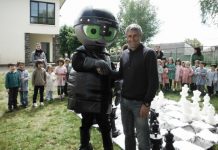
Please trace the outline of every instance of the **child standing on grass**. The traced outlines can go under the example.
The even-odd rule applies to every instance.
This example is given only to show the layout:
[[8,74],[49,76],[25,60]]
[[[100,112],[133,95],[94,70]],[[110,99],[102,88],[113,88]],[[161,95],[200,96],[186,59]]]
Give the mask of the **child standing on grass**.
[[207,82],[206,83],[207,85],[208,95],[211,96],[214,94],[214,86],[216,82],[216,77],[217,79],[216,74],[216,70],[215,72],[216,64],[212,64],[211,67],[211,69],[207,71],[207,77],[206,75]]
[[56,77],[54,72],[53,71],[53,67],[50,65],[47,66],[46,79],[46,100],[48,101],[53,100],[53,92],[54,90]]
[[157,59],[157,63],[158,67],[157,66],[158,70],[158,74],[159,82],[159,87],[161,91],[163,88],[162,80],[162,76],[163,70],[162,63],[161,59]]
[[216,75],[215,76],[215,82],[214,89],[217,97],[218,95],[218,66],[215,70]]
[[36,98],[37,100],[38,90],[40,93],[40,106],[43,106],[44,105],[43,101],[44,87],[46,83],[46,70],[42,67],[44,67],[44,62],[41,60],[37,60],[35,66],[36,64],[36,68],[33,72],[32,77],[32,84],[34,87],[33,102],[33,107],[37,107]]
[[180,91],[181,89],[181,74],[180,76],[181,72],[181,68],[182,68],[181,64],[181,60],[179,59],[177,59],[176,62],[176,66],[175,77],[174,84],[174,88],[176,91]]
[[9,63],[11,64],[8,64],[9,69],[9,73],[8,71],[5,77],[5,87],[8,93],[8,111],[10,112],[17,109],[17,100],[18,92],[20,89],[20,79],[19,74],[16,70],[16,64],[15,64]]
[[20,88],[20,102],[22,107],[26,108],[28,104],[28,86],[29,74],[28,70],[25,69],[25,63],[23,62],[17,62],[18,72],[20,76],[20,83],[21,81]]
[[196,82],[197,90],[199,90],[201,92],[201,96],[203,96],[205,94],[204,89],[206,82],[207,69],[203,67],[205,67],[205,64],[201,61],[200,60],[200,64],[199,66],[195,71],[196,78]]
[[164,63],[163,61],[162,63],[163,70],[162,77],[163,91],[169,91],[169,82],[168,73],[168,69]]
[[[175,73],[176,69],[173,58],[171,57],[169,57],[167,66],[168,70],[169,85],[169,89],[171,90],[172,88],[172,84],[175,78]],[[173,90],[174,91],[175,91],[174,87]]]
[[58,65],[55,69],[55,73],[57,77],[57,78],[58,94],[60,99],[62,100],[64,98],[63,94],[64,92],[64,88],[66,80],[67,69],[66,68],[64,65],[64,59],[62,58],[60,58],[57,63],[58,63]]
[[186,83],[189,87],[191,83],[191,78],[194,72],[193,71],[190,65],[192,64],[188,61],[185,62],[185,67],[182,67],[181,70],[181,75],[180,73],[182,80],[181,78],[182,82],[182,86],[184,86]]
[[[190,90],[192,91],[197,90],[196,81],[196,75],[194,74],[192,76],[192,82],[190,86]],[[195,70],[199,67],[200,61],[199,60],[195,60],[195,65],[192,67],[193,71],[194,72],[195,72]]]
[[70,63],[70,59],[69,58],[65,58],[65,64],[64,64],[67,70],[66,77],[65,85],[64,88],[64,92],[65,96],[68,96],[67,89],[67,83],[69,76],[70,71],[72,67]]

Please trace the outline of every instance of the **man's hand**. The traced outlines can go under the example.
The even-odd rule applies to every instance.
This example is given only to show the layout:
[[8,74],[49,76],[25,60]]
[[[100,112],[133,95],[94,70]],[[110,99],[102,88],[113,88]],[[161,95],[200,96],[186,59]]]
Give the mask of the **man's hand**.
[[95,63],[96,68],[97,72],[101,75],[108,75],[109,74],[111,70],[108,64],[106,64],[108,63],[103,60],[97,60]]
[[150,107],[148,107],[143,104],[142,105],[140,111],[140,117],[144,118],[148,117],[150,109]]

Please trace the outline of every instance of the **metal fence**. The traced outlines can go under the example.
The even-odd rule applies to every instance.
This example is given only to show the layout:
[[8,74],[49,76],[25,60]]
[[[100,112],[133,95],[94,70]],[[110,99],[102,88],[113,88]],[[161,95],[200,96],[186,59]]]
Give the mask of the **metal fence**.
[[[185,61],[189,61],[191,60],[191,56],[193,53],[194,52],[193,48],[187,47],[178,47],[180,48],[166,49],[162,49],[163,52],[165,57],[167,58],[169,57],[173,57],[175,61],[178,58],[180,58],[180,60]],[[207,64],[218,64],[218,46],[214,46],[208,47],[209,46],[205,46],[201,48],[203,49],[202,53],[204,57],[204,62]]]
[[[163,53],[166,58],[173,57],[175,61],[178,58],[183,61],[190,61],[191,59],[191,55],[193,54],[194,50],[192,47],[176,47],[178,48],[174,48],[162,49]],[[209,65],[212,64],[217,64],[218,66],[218,46],[205,46],[201,48],[203,49],[202,53],[204,56],[204,62]],[[119,57],[120,53],[118,51],[117,54],[113,54],[111,55],[111,59],[114,63],[115,62],[119,61],[120,55]]]

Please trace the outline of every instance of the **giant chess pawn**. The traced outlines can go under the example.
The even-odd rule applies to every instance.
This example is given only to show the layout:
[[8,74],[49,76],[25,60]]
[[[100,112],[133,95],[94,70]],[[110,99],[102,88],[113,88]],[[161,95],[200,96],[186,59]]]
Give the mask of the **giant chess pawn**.
[[215,117],[215,109],[213,105],[211,104],[210,103],[210,98],[208,94],[207,93],[204,97],[203,107],[201,112],[204,118],[205,122],[210,123],[208,124],[214,125],[216,124]]
[[165,134],[165,140],[166,144],[164,148],[162,149],[165,150],[175,150],[174,145],[173,147],[174,139],[173,140],[174,136],[170,131],[169,129],[167,134]]
[[160,135],[159,124],[157,120],[154,120],[154,121],[151,126],[152,130],[150,135],[151,147],[152,150],[161,150],[162,148],[162,136]]
[[215,109],[213,105],[211,104],[210,103],[209,108],[207,111],[206,122],[210,124],[211,125],[215,125],[216,124],[215,115]]

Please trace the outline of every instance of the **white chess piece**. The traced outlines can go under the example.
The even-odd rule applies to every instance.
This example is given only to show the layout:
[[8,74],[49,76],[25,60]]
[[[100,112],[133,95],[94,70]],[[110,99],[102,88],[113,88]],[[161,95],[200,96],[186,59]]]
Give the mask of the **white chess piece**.
[[203,99],[204,99],[203,106],[201,113],[203,116],[207,115],[207,111],[209,108],[210,102],[210,98],[208,94],[206,94]]
[[164,99],[164,94],[161,90],[158,94],[158,103],[157,101],[158,108],[160,108],[164,105],[165,97]]
[[184,99],[185,101],[187,96],[188,96],[188,91],[189,89],[186,83],[182,88],[182,91],[180,93],[181,96],[180,101],[181,103]]
[[192,119],[196,120],[200,120],[201,118],[199,114],[200,114],[200,109],[199,102],[201,99],[200,98],[201,92],[197,90],[193,91],[193,97],[191,99],[193,100],[192,107],[193,105],[192,110]]
[[204,97],[203,107],[201,113],[203,117],[203,118],[205,121],[206,122],[211,125],[215,125],[216,124],[215,115],[215,109],[213,105],[211,104],[210,103],[210,98],[208,94],[207,93]]
[[180,93],[181,97],[180,102],[179,102],[182,108],[183,118],[182,116],[182,121],[184,122],[188,122],[192,120],[192,118],[190,114],[191,114],[192,110],[192,106],[191,102],[186,99],[186,98],[188,95],[188,91],[189,89],[187,85],[186,84],[182,87],[182,91]]
[[215,125],[216,124],[215,117],[215,109],[213,105],[211,104],[210,104],[207,111],[206,122],[210,124],[211,125]]

